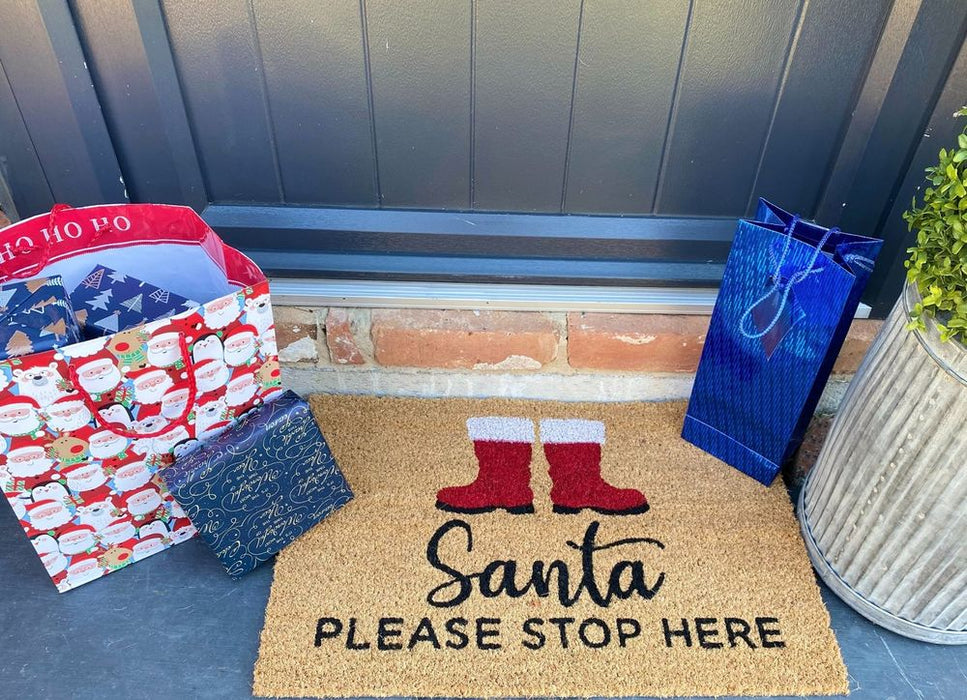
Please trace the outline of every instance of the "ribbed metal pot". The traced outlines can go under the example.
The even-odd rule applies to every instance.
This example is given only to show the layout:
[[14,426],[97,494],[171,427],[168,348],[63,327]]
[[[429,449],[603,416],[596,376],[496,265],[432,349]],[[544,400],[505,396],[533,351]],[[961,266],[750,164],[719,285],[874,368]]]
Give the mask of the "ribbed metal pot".
[[967,348],[957,343],[940,343],[938,330],[929,321],[926,333],[906,330],[910,309],[920,298],[915,288],[909,285],[892,311],[849,387],[815,466],[809,474],[799,497],[799,518],[809,554],[819,575],[845,602],[872,621],[905,636],[936,643],[967,644]]

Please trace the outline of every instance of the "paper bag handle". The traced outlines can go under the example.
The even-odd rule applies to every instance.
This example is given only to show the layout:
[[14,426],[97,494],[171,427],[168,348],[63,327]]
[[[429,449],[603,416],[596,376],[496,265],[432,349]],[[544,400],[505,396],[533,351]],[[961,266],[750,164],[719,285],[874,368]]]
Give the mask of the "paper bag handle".
[[74,363],[68,365],[71,382],[77,390],[91,414],[95,424],[121,437],[134,440],[161,436],[177,427],[187,425],[188,417],[193,409],[197,393],[197,387],[195,377],[191,367],[190,356],[188,349],[187,340],[183,332],[178,333],[179,350],[187,371],[188,395],[185,407],[181,415],[169,424],[159,430],[148,432],[140,432],[129,430],[122,423],[102,421],[95,402],[89,393],[81,387]]
[[[814,267],[824,246],[831,235],[840,231],[837,227],[828,229],[813,251],[807,267],[792,274],[788,280],[781,280],[781,270],[789,251],[793,231],[800,220],[799,215],[794,215],[784,231],[784,244],[781,255],[776,261],[775,270],[772,276],[773,286],[767,289],[765,293],[748,307],[739,322],[739,331],[745,337],[751,339],[758,339],[763,337],[771,331],[779,321],[794,286],[798,284],[814,273],[821,272],[823,268]],[[746,330],[747,323],[756,307],[777,292],[780,296],[780,302],[770,322],[763,331]]]
[[[17,244],[12,250],[12,258],[7,264],[11,263],[19,256],[37,250],[41,250],[41,259],[33,265],[17,272],[8,272],[4,269],[5,265],[0,262],[0,273],[8,280],[22,280],[37,276],[48,265],[51,255],[51,244],[49,238],[42,241],[34,242],[28,245]],[[62,212],[72,209],[70,205],[58,203],[51,208],[48,219],[47,228],[48,235],[53,232],[57,215]],[[95,229],[88,245],[93,245],[103,234],[113,229],[109,223],[108,225]]]

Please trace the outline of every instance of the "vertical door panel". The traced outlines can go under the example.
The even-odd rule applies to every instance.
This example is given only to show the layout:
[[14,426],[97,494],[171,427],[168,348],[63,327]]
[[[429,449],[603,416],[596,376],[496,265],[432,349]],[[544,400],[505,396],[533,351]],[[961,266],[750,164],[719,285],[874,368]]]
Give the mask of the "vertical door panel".
[[[15,105],[4,108],[19,111],[43,170],[54,200],[76,205],[126,201],[126,195],[115,153],[86,64],[70,11],[65,2],[0,2],[0,59]],[[22,214],[27,214],[35,204],[30,204]],[[34,202],[44,199],[42,194]]]
[[[923,3],[911,30],[882,106],[880,117],[872,129],[854,181],[847,196],[840,227],[859,232],[876,231],[883,222],[877,220],[891,204],[900,180],[908,170],[913,153],[922,138],[933,104],[962,44],[967,23],[967,4],[959,0],[932,0]],[[887,243],[880,255],[890,254],[894,245]],[[950,147],[951,143],[937,144],[936,151],[943,147]],[[962,92],[967,101],[967,89]]]
[[570,139],[565,210],[569,212],[619,213],[649,213],[652,207],[688,13],[688,3],[680,0],[659,0],[643,3],[638,0],[585,0]]
[[396,0],[366,0],[367,20],[380,188],[383,206],[458,209],[470,209],[470,64],[471,0],[429,0],[401,3]]
[[880,233],[885,242],[869,284],[876,299],[873,312],[879,317],[888,314],[905,280],[904,260],[908,257],[907,248],[916,244],[917,232],[908,230],[902,215],[911,205],[911,198],[916,197],[919,204],[923,203],[923,190],[927,184],[924,169],[938,164],[938,150],[956,148],[958,137],[964,127],[964,118],[953,118],[952,114],[962,108],[967,100],[967,45],[962,44],[942,91],[935,104],[927,126],[920,140]]
[[474,130],[474,207],[487,210],[560,212],[563,196],[563,184],[580,6],[579,0],[532,0],[526,3],[515,0],[479,0],[475,3]]
[[77,0],[74,4],[74,15],[85,46],[87,59],[113,139],[129,193],[133,200],[190,205],[201,211],[208,201],[177,75],[175,70],[163,17],[157,3],[133,3],[128,0]]
[[756,197],[761,196],[783,203],[785,208],[808,214],[814,212],[834,158],[840,146],[842,135],[876,47],[883,23],[892,3],[888,0],[812,0],[806,7],[801,30],[795,42],[784,83],[747,211],[754,211]]
[[265,93],[260,53],[248,3],[244,0],[222,0],[200,3],[193,0],[164,0],[163,6],[171,43],[195,140],[211,199],[217,202],[279,202],[283,200],[276,164]]
[[785,59],[801,4],[800,0],[736,0],[727,4],[710,0],[695,0],[667,147],[666,158],[656,204],[657,212],[664,214],[715,215],[738,216],[744,212],[753,183],[758,159],[768,128]]
[[4,198],[9,196],[11,203],[0,201],[6,209],[12,203],[15,207],[4,212],[11,218],[15,215],[27,217],[49,209],[55,202],[39,159],[33,145],[3,68],[0,63],[0,188],[7,187],[0,195]]
[[365,45],[360,0],[330,0],[312,3],[301,0],[264,0],[255,3],[255,11],[286,202],[373,206],[377,205],[376,169],[368,95]]

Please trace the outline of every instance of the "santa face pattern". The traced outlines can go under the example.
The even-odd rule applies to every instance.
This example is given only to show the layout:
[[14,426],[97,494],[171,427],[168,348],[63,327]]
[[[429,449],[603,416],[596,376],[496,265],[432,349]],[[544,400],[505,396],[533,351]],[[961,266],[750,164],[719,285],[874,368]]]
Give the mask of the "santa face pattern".
[[66,477],[66,484],[68,489],[73,492],[79,494],[96,489],[102,486],[107,482],[109,477],[99,462],[88,462],[70,468],[69,470],[62,470],[62,475]]
[[178,388],[167,392],[162,398],[160,411],[162,416],[170,420],[174,420],[183,415],[187,407],[187,403],[189,398],[189,390],[186,388]]
[[225,386],[231,375],[231,371],[224,361],[219,359],[213,359],[202,362],[194,367],[194,374],[197,390],[199,394],[203,394],[216,391]]
[[98,395],[112,390],[119,385],[122,379],[122,373],[113,359],[104,357],[82,363],[78,370],[77,375],[80,384],[80,388],[89,394]]
[[149,404],[160,403],[165,393],[174,386],[174,380],[162,369],[152,369],[141,374],[134,382],[135,392],[135,399],[136,403]]
[[[157,472],[211,436],[226,430],[245,412],[277,394],[275,383],[262,381],[278,367],[267,281],[170,318],[150,323],[124,338],[129,345],[124,358],[118,356],[116,344],[103,337],[54,350],[0,362],[0,485],[58,590],[63,592],[194,537],[197,531],[165,488]],[[196,379],[196,400],[189,406],[189,375]],[[86,397],[98,413],[94,417]],[[78,387],[71,381],[73,367]],[[139,362],[127,362],[135,354]]]
[[53,467],[54,461],[48,458],[45,448],[39,445],[29,445],[24,447],[8,450],[6,466],[7,470],[12,477],[28,478],[41,476]]
[[163,331],[154,335],[148,342],[146,356],[149,363],[155,367],[168,367],[175,364],[179,361],[180,357],[179,337],[177,333],[172,331]]
[[0,434],[8,436],[21,436],[31,434],[39,430],[43,424],[35,402],[16,400],[4,405],[0,405]]
[[91,420],[91,414],[81,398],[67,396],[48,407],[45,411],[47,424],[51,426],[56,432],[65,433],[77,430],[87,425]]
[[247,328],[243,327],[236,330],[227,337],[223,347],[224,359],[228,366],[237,367],[245,365],[257,353],[255,327]]

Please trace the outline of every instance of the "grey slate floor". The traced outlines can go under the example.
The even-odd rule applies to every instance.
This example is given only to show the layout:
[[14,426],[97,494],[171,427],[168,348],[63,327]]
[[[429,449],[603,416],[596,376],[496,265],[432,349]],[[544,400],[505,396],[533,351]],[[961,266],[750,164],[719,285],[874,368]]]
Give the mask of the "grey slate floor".
[[[236,583],[229,579],[201,541],[195,539],[98,581],[62,595],[57,593],[7,505],[0,507],[0,698],[94,699],[158,697],[163,698],[251,698],[251,678],[272,575],[271,566],[264,566]],[[967,699],[967,647],[939,647],[911,641],[874,627],[825,590],[824,594],[848,669],[853,700],[917,699],[922,700]]]

